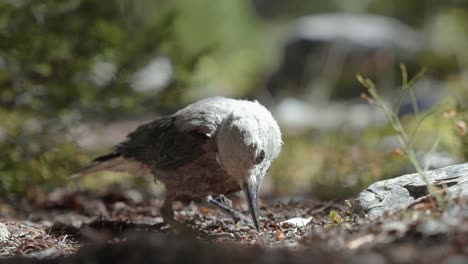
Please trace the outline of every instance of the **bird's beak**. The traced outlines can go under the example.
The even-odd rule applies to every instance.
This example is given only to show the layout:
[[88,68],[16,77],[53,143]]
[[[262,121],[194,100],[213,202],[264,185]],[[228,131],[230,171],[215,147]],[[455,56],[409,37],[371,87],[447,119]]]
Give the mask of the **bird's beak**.
[[249,207],[253,222],[257,231],[260,231],[259,213],[258,198],[259,183],[255,182],[254,182],[250,179],[253,177],[250,177],[245,181],[244,186],[244,190]]

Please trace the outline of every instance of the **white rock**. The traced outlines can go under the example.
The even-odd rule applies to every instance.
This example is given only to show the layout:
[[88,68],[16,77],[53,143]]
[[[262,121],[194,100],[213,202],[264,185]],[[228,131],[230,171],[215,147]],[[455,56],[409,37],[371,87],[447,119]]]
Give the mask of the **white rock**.
[[0,223],[0,242],[2,242],[9,238],[10,237],[10,233],[7,227],[4,223]]
[[281,225],[288,225],[294,227],[304,227],[308,224],[310,223],[313,218],[312,217],[306,218],[296,217],[298,218],[293,218],[280,222]]

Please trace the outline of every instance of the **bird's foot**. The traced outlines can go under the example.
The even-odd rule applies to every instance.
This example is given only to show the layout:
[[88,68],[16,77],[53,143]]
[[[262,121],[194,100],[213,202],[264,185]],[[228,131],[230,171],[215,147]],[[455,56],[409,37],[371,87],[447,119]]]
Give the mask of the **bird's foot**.
[[247,217],[242,213],[236,209],[232,206],[232,201],[225,196],[224,195],[220,195],[215,198],[213,198],[210,194],[206,199],[208,202],[220,208],[224,211],[228,213],[233,217],[235,222],[239,222],[240,221],[244,224],[250,225],[250,226],[254,227],[253,221],[248,217]]
[[214,198],[217,201],[235,210],[233,206],[233,204],[231,200],[224,195],[218,195],[218,196]]

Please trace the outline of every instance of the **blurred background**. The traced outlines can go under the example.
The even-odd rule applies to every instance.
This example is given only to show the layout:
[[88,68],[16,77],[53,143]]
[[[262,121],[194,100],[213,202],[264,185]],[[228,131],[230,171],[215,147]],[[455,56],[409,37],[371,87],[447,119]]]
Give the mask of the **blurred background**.
[[[399,147],[394,130],[379,108],[361,99],[361,93],[367,92],[356,79],[356,73],[370,78],[376,83],[378,91],[389,107],[399,106],[396,113],[411,135],[411,143],[423,167],[432,169],[468,160],[468,139],[464,135],[468,112],[468,1],[458,0],[439,1],[429,0],[396,1],[388,0],[339,0],[321,1],[241,0],[235,1],[183,0],[0,0],[0,199],[5,202],[32,201],[41,193],[66,186],[75,186],[67,177],[95,157],[107,151],[138,125],[164,114],[169,114],[196,100],[212,96],[257,99],[271,110],[281,125],[285,143],[281,156],[276,160],[262,189],[264,196],[305,196],[320,199],[340,199],[353,196],[373,182],[414,171]],[[93,190],[116,183],[160,192],[162,187],[149,183],[152,179],[106,173],[82,179],[81,187]],[[405,64],[409,79],[426,69],[411,89],[401,89],[402,77],[399,64]]]

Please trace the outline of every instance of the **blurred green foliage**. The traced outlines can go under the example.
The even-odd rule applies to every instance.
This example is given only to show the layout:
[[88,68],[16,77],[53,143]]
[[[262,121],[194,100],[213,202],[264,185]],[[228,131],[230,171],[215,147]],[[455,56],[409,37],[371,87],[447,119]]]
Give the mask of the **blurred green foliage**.
[[[338,0],[316,5],[312,2],[303,4],[299,1],[288,2],[256,0],[255,2],[268,6],[265,16],[276,19],[280,18],[326,12],[346,11],[372,13],[396,18],[422,31],[426,37],[425,50],[421,52],[413,63],[413,68],[427,67],[428,71],[426,75],[430,79],[440,81],[440,88],[447,97],[441,101],[432,109],[418,115],[405,116],[402,120],[405,127],[414,134],[411,142],[418,154],[429,154],[433,148],[442,153],[447,153],[455,161],[464,162],[468,161],[468,132],[466,128],[468,121],[468,88],[466,74],[468,67],[468,57],[465,51],[468,41],[468,6],[466,1],[447,1],[443,2],[419,0],[402,3],[391,1],[361,1]],[[353,196],[373,182],[379,180],[413,172],[405,156],[392,155],[391,150],[382,150],[378,145],[384,138],[395,136],[394,132],[389,125],[382,128],[370,127],[364,130],[360,136],[350,136],[347,130],[328,132],[324,135],[310,134],[304,137],[286,138],[283,152],[271,171],[277,192],[287,194],[298,190],[311,193],[321,199],[335,199]],[[355,85],[353,69],[346,68],[343,73],[343,83],[337,83],[336,86]],[[287,5],[287,15],[281,10]]]
[[326,200],[350,198],[375,181],[395,176],[403,172],[408,162],[400,156],[393,155],[391,151],[383,151],[375,146],[377,138],[382,137],[382,131],[378,131],[368,131],[366,137],[361,137],[340,132],[333,132],[325,134],[312,133],[312,137],[319,138],[317,142],[310,141],[311,135],[300,137],[285,137],[285,144],[279,160],[274,163],[271,172],[274,183],[275,192],[284,195],[296,192],[310,193],[317,198]]
[[[237,83],[246,87],[262,58],[251,64],[250,59],[260,58],[262,53],[256,51],[261,34],[254,34],[256,22],[248,11],[248,1],[212,1],[203,0],[189,1],[112,0],[106,1],[80,0],[6,0],[0,2],[0,121],[0,147],[5,155],[0,161],[0,197],[13,199],[30,188],[40,186],[47,188],[68,183],[67,176],[90,159],[74,144],[70,128],[79,126],[83,120],[107,120],[146,113],[171,111],[187,101],[190,91],[206,84],[208,76],[213,76],[214,84]],[[159,56],[169,58],[174,72],[169,87],[161,91],[135,91],[131,86],[134,73]]]
[[468,88],[465,77],[461,76],[453,76],[448,82],[451,92],[455,95],[453,104],[452,109],[455,115],[451,120],[455,131],[456,129],[457,139],[458,139],[455,146],[455,151],[462,157],[464,161],[468,161],[468,128],[467,130],[468,122]]
[[[222,1],[213,3],[206,0],[183,1],[115,0],[100,2],[89,0],[34,1],[25,0],[21,1],[2,1],[0,8],[0,57],[2,61],[0,68],[0,104],[8,109],[31,111],[39,114],[54,115],[59,111],[79,110],[81,114],[103,117],[131,111],[148,112],[166,106],[179,106],[191,88],[208,84],[207,78],[214,80],[209,85],[219,84],[220,89],[235,89],[229,93],[240,95],[236,90],[245,89],[261,63],[268,60],[258,29],[258,24],[249,8],[248,1]],[[157,97],[132,91],[129,84],[131,75],[159,55],[167,56],[175,67],[174,84]],[[115,68],[108,80],[97,82],[93,78],[93,68],[103,64]],[[220,94],[227,92],[219,90]]]
[[[159,47],[165,43],[171,41],[171,25],[175,17],[175,13],[168,13],[155,21],[145,21],[131,15],[122,17],[123,12],[132,11],[125,8],[126,1],[80,1],[76,0],[58,1],[3,1],[0,7],[0,56],[2,63],[0,70],[0,96],[3,139],[1,143],[2,152],[7,156],[0,161],[0,172],[2,176],[0,184],[1,196],[14,198],[14,194],[22,193],[33,186],[53,186],[64,182],[72,169],[78,168],[85,158],[83,154],[66,138],[67,128],[80,120],[81,116],[97,115],[101,117],[127,111],[141,111],[142,96],[132,91],[128,84],[128,75],[159,52]],[[105,83],[98,85],[90,79],[92,67],[99,61],[108,63],[116,68],[118,73]],[[188,67],[181,64],[180,68]]]
[[[322,200],[345,199],[354,196],[374,182],[415,172],[406,155],[399,146],[396,137],[396,133],[390,124],[382,126],[369,127],[358,133],[354,133],[345,130],[321,132],[317,131],[310,131],[300,136],[284,136],[284,146],[279,158],[273,164],[269,174],[273,180],[273,190],[276,195],[289,195],[293,193],[299,193],[310,194]],[[429,154],[434,150],[444,153],[448,153],[454,158],[460,160],[466,160],[465,152],[467,136],[461,135],[456,123],[466,117],[466,113],[456,113],[454,117],[447,118],[446,113],[455,109],[456,104],[452,102],[446,102],[426,112],[416,115],[409,115],[401,118],[402,124],[412,136],[411,144],[418,154]]]
[[[50,1],[20,1],[0,5],[0,56],[4,62],[0,70],[0,102],[4,108],[27,111],[45,115],[56,115],[57,112],[78,109],[82,114],[105,115],[128,111],[142,111],[143,95],[134,92],[129,86],[129,78],[131,74],[154,57],[161,54],[169,56],[177,53],[179,61],[175,61],[178,87],[186,87],[186,72],[191,71],[196,63],[200,54],[196,53],[189,54],[173,43],[177,43],[173,30],[173,25],[177,15],[177,11],[168,11],[157,16],[136,13],[132,8],[131,1],[108,1],[76,0]],[[115,73],[111,72],[108,79],[101,83],[92,82],[92,69],[99,63],[106,63],[115,69]],[[159,100],[159,105],[165,104],[166,100]],[[146,106],[154,110],[153,104]]]
[[[181,0],[112,0],[104,1],[82,0],[2,0],[0,4],[0,121],[0,148],[4,154],[0,162],[0,198],[16,199],[33,187],[48,189],[69,183],[68,175],[90,160],[89,154],[76,147],[70,128],[78,126],[85,120],[106,120],[155,112],[167,112],[197,98],[215,94],[221,95],[240,96],[247,94],[265,76],[261,69],[273,62],[274,37],[266,38],[266,34],[274,35],[279,18],[289,18],[310,13],[341,11],[371,12],[396,17],[414,26],[428,25],[436,30],[432,42],[435,50],[450,47],[446,53],[427,52],[421,55],[421,61],[442,81],[447,73],[455,74],[447,82],[460,99],[451,105],[458,113],[453,122],[444,123],[441,145],[468,159],[468,137],[457,134],[456,123],[461,120],[468,122],[468,95],[464,79],[454,71],[460,67],[466,67],[468,59],[460,43],[467,43],[468,12],[463,9],[465,3],[454,4],[420,0],[396,4],[392,1],[357,1],[339,0],[319,3],[303,1],[253,1],[255,5],[263,5],[262,11],[252,9],[248,0],[237,1]],[[297,137],[286,137],[284,151],[271,169],[276,193],[289,194],[300,190],[311,191],[319,197],[329,199],[353,195],[375,180],[398,175],[407,164],[402,158],[382,151],[375,147],[377,140],[389,134],[389,128],[378,129],[368,128],[361,137],[351,136],[345,130],[325,134],[311,133]],[[132,89],[131,84],[134,73],[159,56],[168,57],[174,69],[173,79],[163,91],[138,92]],[[433,132],[434,126],[440,124],[439,115],[419,130],[423,134]],[[100,67],[108,70],[106,78],[97,79],[95,69]],[[433,136],[417,138],[430,140],[420,144],[426,147],[432,143]],[[254,12],[269,18],[262,23]],[[416,122],[410,119],[405,120],[410,126]],[[350,79],[354,79],[354,73],[350,73]]]
[[78,151],[74,144],[65,142],[58,136],[65,128],[59,123],[44,123],[37,119],[37,116],[17,111],[16,112],[0,109],[0,119],[2,120],[0,134],[1,147],[3,155],[0,161],[0,198],[14,199],[18,195],[38,186],[56,186],[66,182],[70,169],[76,168],[82,163],[88,159],[82,152]]

